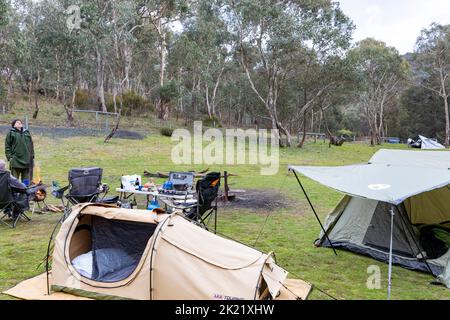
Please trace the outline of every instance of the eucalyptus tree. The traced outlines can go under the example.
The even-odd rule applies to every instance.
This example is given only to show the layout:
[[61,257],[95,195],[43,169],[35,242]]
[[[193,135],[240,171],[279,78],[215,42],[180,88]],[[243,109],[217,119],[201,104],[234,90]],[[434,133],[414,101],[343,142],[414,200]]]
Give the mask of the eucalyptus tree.
[[403,93],[401,98],[402,112],[398,129],[404,138],[415,136],[419,133],[432,138],[444,138],[445,118],[444,120],[442,109],[442,98],[428,89],[420,85],[414,85],[409,88]]
[[395,48],[386,46],[386,44],[374,39],[368,38],[360,42],[351,51],[349,55],[356,72],[358,79],[358,88],[359,94],[357,100],[360,105],[365,116],[370,133],[371,139],[371,145],[381,144],[381,139],[385,134],[385,128],[384,124],[386,109],[390,107],[395,107],[400,93],[405,86],[410,76],[410,65],[399,53]]
[[0,0],[0,27],[3,27],[7,25],[8,23],[9,6],[10,8],[9,1],[5,0]]
[[200,95],[200,99],[204,103],[209,119],[213,119],[216,115],[217,109],[217,101],[224,74],[232,61],[230,36],[221,15],[222,6],[221,1],[199,0],[193,8],[194,15],[183,24],[183,32],[176,40],[170,53],[170,67],[173,73],[177,74],[179,86],[186,77],[189,82],[187,90],[191,92],[192,97],[196,94]]
[[15,78],[17,75],[17,70],[23,60],[25,51],[26,41],[25,37],[19,28],[19,17],[13,8],[9,5],[9,1],[4,0],[0,0],[0,106],[4,112],[10,110],[13,104],[12,94],[13,96]]
[[[4,27],[8,25],[9,18],[8,20],[9,3],[5,0],[0,0],[0,52],[2,52],[6,42],[5,39],[6,34],[3,30]],[[8,108],[7,97],[6,91],[4,87],[3,79],[0,76],[0,103],[3,110],[1,111],[5,111]],[[0,70],[1,72],[7,66],[3,65]]]
[[75,4],[68,0],[44,0],[35,4],[37,15],[31,15],[34,19],[35,28],[33,35],[36,48],[35,55],[29,57],[29,64],[34,64],[39,66],[40,72],[44,77],[42,86],[46,93],[49,94],[61,102],[67,115],[67,119],[70,125],[74,124],[75,99],[77,90],[81,87],[82,81],[82,74],[90,72],[89,56],[91,41],[87,33],[81,32],[80,28],[72,28],[70,22],[75,22],[69,19],[74,12],[66,9]]
[[230,36],[224,21],[220,18],[221,12],[221,1],[216,1],[200,0],[196,14],[196,21],[187,32],[191,33],[192,39],[200,50],[200,62],[201,70],[204,80],[204,93],[208,116],[211,120],[216,117],[216,105],[219,87],[223,77],[224,72],[226,72],[227,66],[230,62]]
[[33,118],[37,118],[39,111],[39,93],[42,89],[42,83],[44,76],[44,67],[46,57],[42,53],[37,41],[39,26],[43,19],[41,12],[41,4],[27,0],[24,0],[15,2],[16,8],[20,10],[20,14],[17,23],[23,36],[24,41],[23,43],[22,58],[20,62],[16,64],[17,71],[16,74],[21,78],[21,82],[25,84],[29,102],[29,107],[30,111],[33,110]]
[[420,71],[417,74],[421,85],[425,88],[438,95],[442,100],[444,108],[445,134],[444,144],[448,147],[450,146],[450,119],[449,108],[450,86],[450,25],[445,25],[433,24],[427,29],[423,30],[417,41],[414,62],[417,64]]
[[188,13],[190,8],[189,3],[193,1],[185,0],[148,0],[139,2],[139,11],[142,23],[139,27],[149,29],[156,33],[156,37],[157,41],[156,46],[159,58],[159,96],[156,104],[156,108],[158,113],[158,117],[163,120],[168,120],[170,113],[169,106],[167,105],[167,101],[162,95],[169,90],[171,86],[170,82],[167,88],[163,88],[166,84],[167,52],[169,43],[168,42],[170,35],[173,31],[173,29]]
[[329,129],[327,123],[332,121],[327,113],[335,111],[337,107],[344,105],[347,102],[345,98],[351,94],[354,81],[354,75],[351,63],[348,58],[335,54],[322,59],[316,58],[310,58],[303,64],[300,63],[294,70],[294,74],[290,80],[289,91],[293,93],[295,100],[288,109],[292,115],[291,120],[298,124],[292,128],[301,132],[298,147],[302,147],[306,139],[306,133],[309,127],[312,132],[314,132],[314,124],[319,123],[319,129],[326,129],[326,135],[331,136],[335,135]]
[[95,62],[95,67],[96,85],[98,102],[98,106],[101,111],[106,112],[107,110],[105,98],[105,79],[107,72],[105,69],[107,68],[107,58],[113,45],[113,36],[113,3],[116,1],[106,0],[97,0],[95,1],[83,1],[80,5],[82,20],[83,18],[80,30],[88,35],[89,42],[92,49],[92,58]]
[[[115,134],[119,127],[123,108],[123,98],[124,92],[130,90],[130,77],[133,55],[133,46],[136,41],[133,32],[138,24],[138,16],[135,4],[131,1],[111,1],[111,33],[113,54],[109,61],[109,66],[113,82],[113,98],[114,110],[117,114],[116,123],[105,139],[107,143]],[[119,100],[119,107],[117,107],[117,95],[122,96]]]
[[[254,93],[265,107],[271,121],[273,129],[279,129],[287,138],[287,145],[291,145],[291,137],[290,133],[280,119],[278,101],[282,90],[293,69],[300,63],[308,63],[307,57],[303,57],[304,53],[313,50],[317,56],[326,57],[329,52],[348,45],[353,26],[349,19],[343,14],[337,3],[326,0],[317,1],[305,0],[286,0],[282,1],[268,0],[259,1],[253,0],[228,0],[228,22],[237,39],[236,46],[236,53]],[[313,102],[326,91],[326,87],[319,89],[310,97],[309,101],[304,101],[302,106],[298,112],[303,113],[310,108]],[[261,85],[257,85],[256,77],[262,78]],[[321,52],[317,51],[318,46],[322,48]]]

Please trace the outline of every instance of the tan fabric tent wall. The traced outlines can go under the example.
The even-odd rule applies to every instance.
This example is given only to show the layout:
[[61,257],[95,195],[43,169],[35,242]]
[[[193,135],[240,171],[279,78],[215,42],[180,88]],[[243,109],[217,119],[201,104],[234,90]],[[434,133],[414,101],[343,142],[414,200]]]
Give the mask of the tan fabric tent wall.
[[[51,275],[51,286],[54,291],[61,291],[82,296],[100,299],[169,299],[173,300],[182,299],[248,299],[275,298],[286,280],[287,272],[276,265],[271,255],[265,254],[241,244],[215,235],[195,225],[178,215],[158,215],[155,220],[148,211],[124,209],[97,205],[81,205],[74,208],[71,214],[64,222],[56,238]],[[108,219],[153,224],[157,224],[154,234],[150,239],[134,272],[124,280],[112,283],[97,282],[82,276],[74,267],[71,262],[74,257],[89,249],[83,243],[89,240],[89,234],[79,232],[74,238],[74,231],[80,223],[85,223],[88,216],[96,216]]]
[[408,199],[404,202],[405,208],[412,224],[438,224],[447,222],[450,223],[450,185],[445,187],[428,192],[420,194]]

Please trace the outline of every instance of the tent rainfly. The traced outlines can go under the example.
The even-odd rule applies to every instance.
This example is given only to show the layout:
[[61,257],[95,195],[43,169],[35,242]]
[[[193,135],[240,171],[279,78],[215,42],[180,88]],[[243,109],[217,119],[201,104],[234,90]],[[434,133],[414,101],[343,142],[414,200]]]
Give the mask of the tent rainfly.
[[[379,150],[368,163],[338,167],[319,167],[289,166],[290,170],[303,175],[328,187],[344,193],[345,197],[328,216],[316,245],[326,247],[341,248],[369,256],[390,264],[388,296],[390,292],[391,265],[396,264],[410,269],[428,272],[437,277],[437,281],[450,288],[450,229],[446,228],[450,225],[450,152],[442,151],[419,151]],[[436,243],[436,236],[425,236],[425,230],[436,230],[440,232],[442,242]],[[436,244],[443,244],[439,253],[436,249]]]
[[68,293],[79,296],[98,299],[176,300],[243,299],[268,299],[277,297],[287,277],[287,272],[275,264],[274,257],[270,254],[265,254],[237,242],[222,238],[199,227],[177,214],[168,214],[153,215],[148,211],[126,209],[96,204],[85,204],[74,207],[70,215],[63,223],[55,239],[51,271],[48,280],[48,290]]

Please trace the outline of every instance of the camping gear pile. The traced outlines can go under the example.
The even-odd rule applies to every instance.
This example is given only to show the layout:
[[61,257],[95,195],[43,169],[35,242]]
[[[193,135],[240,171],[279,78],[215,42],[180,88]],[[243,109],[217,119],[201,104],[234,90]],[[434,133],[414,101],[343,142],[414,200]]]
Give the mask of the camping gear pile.
[[177,214],[160,214],[154,217],[145,210],[132,210],[100,204],[81,204],[74,207],[71,213],[63,223],[55,240],[51,270],[47,260],[48,291],[63,292],[79,296],[100,299],[169,299],[173,300],[222,299],[275,299],[285,286],[287,272],[278,266],[273,255],[263,253],[239,243],[222,238],[199,227]]
[[[389,280],[391,276],[391,265],[395,264],[410,269],[428,272],[437,277],[437,281],[450,288],[450,205],[450,152],[422,151],[380,150],[365,164],[337,167],[311,167],[291,166],[290,169],[335,190],[342,192],[345,196],[327,218],[319,238],[316,242],[317,246],[340,248],[370,256],[375,259],[390,263]],[[439,251],[429,249],[438,247]]]
[[416,148],[424,150],[432,150],[445,149],[445,147],[441,144],[436,141],[438,140],[434,140],[421,135],[419,135],[414,138],[412,138],[408,139],[408,146],[412,148]]
[[190,173],[180,173],[172,172],[169,178],[169,179],[173,184],[173,189],[177,192],[184,192],[188,191],[193,188],[194,178],[194,174],[189,172]]
[[158,192],[162,194],[166,194],[183,195],[187,194],[191,192],[193,188],[195,175],[194,172],[169,172],[168,180],[163,183],[162,187],[158,189]]
[[139,190],[139,186],[142,186],[142,177],[139,175],[126,175],[121,177],[121,189],[129,191],[138,190]]

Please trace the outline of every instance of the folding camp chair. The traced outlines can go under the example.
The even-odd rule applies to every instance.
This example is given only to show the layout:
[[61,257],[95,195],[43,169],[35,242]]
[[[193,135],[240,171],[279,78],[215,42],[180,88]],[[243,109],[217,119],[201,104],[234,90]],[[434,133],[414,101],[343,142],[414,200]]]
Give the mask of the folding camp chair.
[[[68,176],[69,185],[61,189],[56,182],[53,182],[53,189],[52,194],[57,198],[61,200],[64,207],[64,219],[70,214],[71,208],[74,205],[82,203],[103,203],[116,204],[120,198],[116,197],[112,197],[106,198],[106,194],[110,190],[106,184],[102,184],[102,178],[103,168],[92,167],[94,168],[78,168],[70,170]],[[103,193],[103,197],[99,196]],[[69,192],[65,194],[67,190]]]
[[[0,211],[3,215],[0,219],[0,221],[11,228],[15,228],[19,220],[22,219],[28,221],[32,220],[25,214],[24,210],[29,207],[28,202],[28,196],[24,193],[22,194],[14,192],[10,185],[10,173],[6,171],[2,171],[0,174]],[[11,220],[11,223],[6,222],[7,219]]]
[[202,179],[197,181],[196,185],[196,189],[198,201],[196,205],[190,207],[184,211],[187,218],[193,221],[208,230],[208,222],[211,217],[214,216],[214,233],[217,229],[217,207],[218,193],[220,186],[221,173],[212,172],[208,174]]

